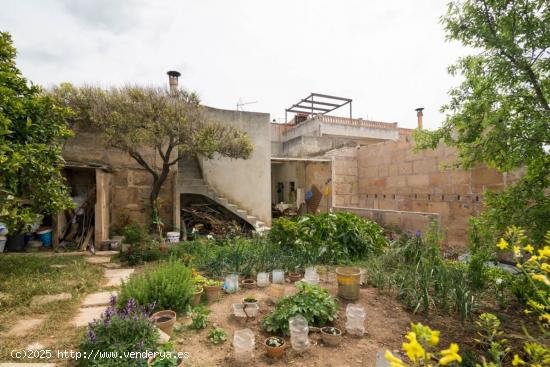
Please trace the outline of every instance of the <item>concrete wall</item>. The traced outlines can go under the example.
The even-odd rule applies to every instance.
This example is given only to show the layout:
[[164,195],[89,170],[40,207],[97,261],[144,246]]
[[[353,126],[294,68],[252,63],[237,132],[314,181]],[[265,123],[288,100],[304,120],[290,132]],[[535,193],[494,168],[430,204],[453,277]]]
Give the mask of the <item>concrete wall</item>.
[[[436,213],[440,215],[442,227],[447,237],[447,245],[454,251],[462,251],[465,247],[467,239],[468,217],[479,214],[482,208],[484,190],[500,190],[505,186],[507,177],[490,168],[480,167],[468,171],[443,167],[456,161],[456,150],[442,145],[435,150],[422,151],[415,154],[412,149],[415,144],[411,141],[401,140],[396,142],[388,142],[362,147],[357,151],[358,189],[359,208],[376,209],[401,212],[405,216],[410,215],[402,212],[421,213]],[[412,228],[416,225],[423,226],[423,220],[411,221],[403,228],[412,231],[424,228]],[[336,198],[336,202],[348,205],[346,199]]]
[[[110,172],[110,183],[104,185],[110,189],[110,201],[108,219],[111,225],[118,225],[125,216],[142,224],[148,224],[150,220],[150,214],[149,195],[151,190],[152,176],[138,164],[126,153],[116,150],[104,148],[99,132],[91,130],[79,130],[75,131],[75,136],[67,141],[63,149],[63,156],[66,161],[88,164],[95,164],[108,167]],[[160,214],[164,221],[168,225],[172,224],[173,180],[174,175],[170,174],[161,191],[159,198]],[[143,152],[149,161],[155,163],[154,152]],[[105,218],[100,218],[104,225]],[[157,162],[161,161],[157,157]]]
[[269,114],[226,110],[205,107],[205,113],[208,120],[226,125],[230,125],[247,132],[254,146],[254,150],[250,159],[245,160],[217,157],[211,159],[199,158],[205,181],[219,193],[268,225],[271,223],[271,166],[270,125]]

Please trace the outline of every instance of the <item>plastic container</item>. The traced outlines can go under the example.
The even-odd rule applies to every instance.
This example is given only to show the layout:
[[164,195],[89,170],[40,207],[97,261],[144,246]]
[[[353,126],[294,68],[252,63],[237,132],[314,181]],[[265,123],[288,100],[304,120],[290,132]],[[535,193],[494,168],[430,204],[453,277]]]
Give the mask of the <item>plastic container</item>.
[[167,239],[168,243],[176,243],[180,242],[180,232],[172,231],[174,232],[167,232]]
[[239,289],[239,283],[238,274],[230,274],[225,277],[224,288],[225,292],[231,294],[237,292]]
[[260,272],[257,276],[257,286],[260,287],[265,287],[269,286],[269,273],[264,272]]
[[272,273],[272,283],[277,284],[284,284],[284,270],[273,270]]
[[303,352],[308,349],[310,345],[309,336],[309,329],[307,320],[301,315],[298,315],[289,319],[289,325],[291,344],[292,348],[299,353]]
[[235,331],[233,341],[234,353],[234,357],[237,362],[248,362],[253,359],[255,340],[253,332],[249,329],[244,329]]
[[319,275],[313,267],[309,267],[305,269],[305,272],[304,281],[309,284],[314,285],[318,285],[319,283]]
[[232,306],[234,316],[238,318],[249,318],[256,317],[259,311],[259,307],[258,304],[254,303],[234,303]]
[[268,292],[269,300],[274,304],[276,304],[279,299],[285,295],[285,290],[283,285],[279,284],[273,284],[269,287]]
[[336,270],[338,286],[338,296],[345,299],[350,300],[356,300],[359,298],[360,284],[360,277],[361,271],[359,268],[349,267],[337,267]]
[[6,236],[8,233],[7,225],[5,223],[1,222],[0,223],[0,235],[2,236]]
[[51,228],[47,228],[36,232],[39,239],[44,247],[48,247],[51,246],[52,242],[52,230]]
[[5,245],[8,251],[13,252],[19,252],[24,251],[25,246],[24,245],[24,238],[23,234],[19,233],[15,233],[9,234],[7,237],[6,245]]
[[357,304],[353,304],[349,303],[346,308],[346,330],[349,334],[357,336],[363,336],[365,329],[365,322],[366,314],[365,310],[361,305]]
[[5,245],[7,241],[7,237],[3,236],[0,236],[0,253],[4,252]]

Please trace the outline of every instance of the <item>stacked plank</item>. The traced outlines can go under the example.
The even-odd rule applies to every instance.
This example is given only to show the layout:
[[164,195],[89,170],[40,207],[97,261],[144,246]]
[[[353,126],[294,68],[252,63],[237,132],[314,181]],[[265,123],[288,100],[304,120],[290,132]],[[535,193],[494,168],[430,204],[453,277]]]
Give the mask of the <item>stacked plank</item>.
[[182,219],[184,222],[187,229],[193,229],[201,235],[205,235],[209,234],[215,237],[223,238],[228,235],[237,235],[250,232],[250,226],[242,220],[238,223],[232,215],[229,215],[209,204],[191,204],[190,206],[182,208]]
[[62,241],[75,243],[77,248],[83,251],[89,248],[94,249],[94,235],[95,213],[96,191],[92,188],[88,193],[86,198],[73,209],[66,210],[64,213],[66,224],[62,228],[60,238],[60,242],[63,243]]

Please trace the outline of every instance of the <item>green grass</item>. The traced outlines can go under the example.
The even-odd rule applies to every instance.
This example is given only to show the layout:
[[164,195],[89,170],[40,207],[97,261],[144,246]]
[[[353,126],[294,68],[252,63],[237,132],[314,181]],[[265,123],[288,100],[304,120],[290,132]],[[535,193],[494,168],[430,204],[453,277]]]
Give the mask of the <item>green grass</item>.
[[[9,352],[14,349],[21,349],[33,342],[39,342],[51,350],[74,349],[78,344],[80,331],[70,325],[70,321],[76,313],[82,298],[86,294],[97,290],[101,281],[103,270],[100,266],[87,264],[82,256],[24,256],[23,255],[0,255],[0,313],[0,361],[10,361]],[[6,337],[1,334],[9,329],[21,318],[45,318],[44,323],[24,337]],[[51,294],[66,293],[73,295],[71,300],[55,302],[40,306],[30,306],[30,302],[33,296]],[[62,268],[50,268],[55,264],[67,266]]]

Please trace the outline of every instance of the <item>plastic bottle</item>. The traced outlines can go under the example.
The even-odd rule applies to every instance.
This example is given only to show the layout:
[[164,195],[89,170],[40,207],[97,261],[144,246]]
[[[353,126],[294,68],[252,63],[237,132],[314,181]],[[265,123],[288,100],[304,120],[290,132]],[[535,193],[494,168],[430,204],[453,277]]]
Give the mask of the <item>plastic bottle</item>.
[[298,315],[289,319],[289,324],[291,344],[292,348],[296,351],[300,353],[308,349],[310,345],[309,336],[309,329],[307,320],[301,315]]
[[246,362],[250,361],[253,357],[254,354],[255,338],[253,333],[249,328],[235,331],[233,341],[234,353],[235,360],[239,362]]
[[363,336],[365,329],[364,322],[365,324],[366,313],[364,309],[361,305],[357,304],[348,304],[346,308],[346,329],[349,334],[359,336]]
[[257,286],[260,287],[267,287],[269,284],[269,274],[265,272],[259,272],[257,276]]

